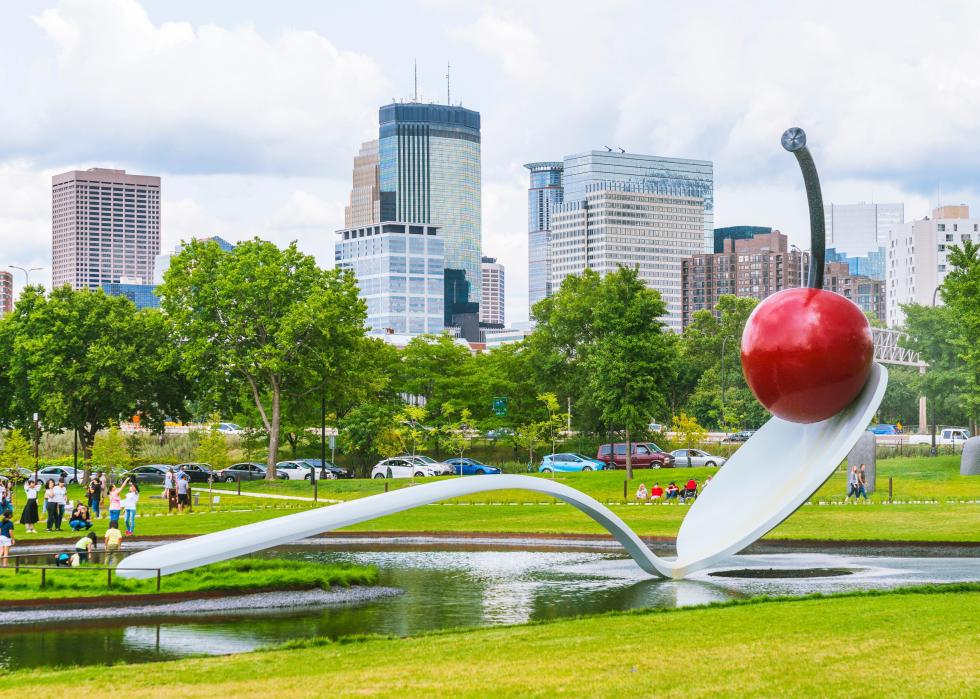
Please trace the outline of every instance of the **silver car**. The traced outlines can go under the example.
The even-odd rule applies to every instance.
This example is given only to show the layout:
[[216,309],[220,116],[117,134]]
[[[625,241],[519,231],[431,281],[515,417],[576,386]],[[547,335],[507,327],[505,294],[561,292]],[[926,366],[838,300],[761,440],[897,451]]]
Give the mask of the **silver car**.
[[726,457],[717,456],[698,449],[680,449],[670,452],[675,458],[675,467],[684,467],[688,466],[688,458],[690,455],[690,465],[694,467],[720,467],[727,461]]

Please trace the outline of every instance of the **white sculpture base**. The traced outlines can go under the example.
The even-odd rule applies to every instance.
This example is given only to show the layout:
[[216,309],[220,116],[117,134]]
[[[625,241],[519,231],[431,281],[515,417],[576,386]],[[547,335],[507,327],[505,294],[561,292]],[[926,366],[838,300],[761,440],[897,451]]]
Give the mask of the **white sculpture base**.
[[140,578],[155,577],[157,568],[165,575],[221,561],[442,500],[493,490],[527,490],[555,497],[581,510],[609,531],[644,571],[680,579],[743,549],[782,522],[810,497],[831,475],[866,428],[883,397],[887,383],[887,371],[875,364],[868,381],[857,399],[837,416],[818,423],[797,425],[774,417],[734,454],[690,508],[677,536],[677,559],[658,558],[616,514],[588,495],[547,478],[517,475],[473,476],[428,483],[218,532],[138,552],[119,565],[153,570],[118,570],[120,577]]

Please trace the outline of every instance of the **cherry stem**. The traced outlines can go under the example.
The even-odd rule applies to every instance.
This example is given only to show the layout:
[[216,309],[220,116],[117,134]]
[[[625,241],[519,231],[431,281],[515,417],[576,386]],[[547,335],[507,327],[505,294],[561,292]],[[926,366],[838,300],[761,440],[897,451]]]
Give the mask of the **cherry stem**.
[[812,156],[806,145],[806,136],[804,131],[796,126],[785,131],[781,140],[784,148],[795,155],[802,173],[807,195],[810,219],[811,239],[811,255],[807,287],[815,289],[823,289],[825,257],[825,247],[826,237],[823,200],[818,175]]

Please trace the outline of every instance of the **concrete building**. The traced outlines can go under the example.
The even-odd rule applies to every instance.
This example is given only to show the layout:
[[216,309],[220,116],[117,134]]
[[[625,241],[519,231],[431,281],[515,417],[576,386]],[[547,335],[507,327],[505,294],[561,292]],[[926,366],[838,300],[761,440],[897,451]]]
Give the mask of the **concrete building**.
[[888,246],[889,230],[894,226],[904,222],[904,203],[867,203],[861,202],[853,204],[825,204],[824,209],[827,238],[826,247],[835,249],[840,254],[853,257],[862,257]]
[[446,287],[444,298],[449,299],[443,324],[478,328],[478,307],[481,297],[481,146],[480,113],[457,106],[413,103],[394,103],[379,108],[379,153],[380,219],[387,222],[410,222],[437,227],[445,247]]
[[367,327],[372,334],[412,335],[443,332],[444,326],[445,244],[436,226],[418,223],[388,221],[374,225],[337,231],[340,238],[335,247],[335,263],[338,268],[351,270],[357,279],[359,294],[367,306]]
[[592,151],[565,156],[563,166],[563,202],[584,201],[587,193],[598,183],[609,183],[611,188],[622,187],[643,189],[677,197],[699,198],[703,203],[703,235],[700,252],[712,252],[714,245],[713,214],[713,165],[711,161],[663,157],[608,150]]
[[959,245],[968,240],[980,243],[980,219],[970,217],[969,207],[963,204],[956,206],[943,206],[933,210],[933,217],[896,225],[891,230],[887,249],[886,270],[887,323],[890,328],[901,328],[906,320],[900,305],[912,303],[931,305],[934,299],[937,304],[942,302],[940,296],[934,293],[937,287],[943,283],[948,270],[948,248],[952,245]]
[[[788,245],[788,237],[778,231],[767,234],[760,234],[748,239],[725,239],[723,253],[697,255],[682,262],[683,324],[686,328],[697,310],[714,310],[721,295],[727,294],[761,300],[781,290],[805,285],[810,263],[809,253]],[[864,310],[885,321],[885,286],[882,281],[852,274],[847,264],[838,262],[828,262],[825,266],[824,288],[847,297]]]
[[551,213],[554,207],[563,201],[562,175],[565,165],[561,162],[535,162],[524,165],[530,172],[530,180],[528,194],[528,289],[529,317],[533,319],[531,311],[536,303],[551,295],[551,271],[549,246]]
[[498,262],[496,258],[484,256],[481,262],[482,271],[481,292],[481,303],[479,313],[479,320],[481,325],[501,327],[505,326],[505,270],[504,265]]
[[345,229],[357,228],[372,225],[380,222],[380,176],[379,141],[376,139],[362,144],[359,154],[354,158],[352,181],[352,188],[348,204],[345,208]]
[[565,203],[555,206],[551,216],[550,255],[552,270],[552,289],[557,290],[565,277],[591,269],[604,275],[622,266],[638,267],[640,277],[646,285],[659,291],[667,305],[668,313],[662,320],[675,332],[682,330],[681,260],[702,252],[705,244],[705,201],[702,197],[676,193],[678,188],[666,185],[613,182],[595,182],[579,192],[582,199],[571,199],[566,188]]
[[161,248],[160,177],[129,174],[124,170],[94,168],[84,171],[72,171],[52,176],[52,287],[67,284],[76,289],[97,289],[107,283],[118,283],[122,277],[136,277],[146,282],[152,278],[154,261]]
[[798,249],[790,249],[787,237],[777,230],[767,234],[758,234],[748,239],[724,239],[722,253],[698,254],[684,260],[681,265],[682,325],[686,328],[697,310],[715,310],[720,296],[727,294],[762,299],[782,289],[803,286],[809,269],[809,254]]
[[11,273],[4,270],[0,270],[0,317],[13,311],[13,277]]
[[743,240],[750,239],[756,235],[772,233],[772,227],[767,227],[744,225],[715,228],[713,232],[713,249],[706,252],[720,253],[724,252],[724,240]]

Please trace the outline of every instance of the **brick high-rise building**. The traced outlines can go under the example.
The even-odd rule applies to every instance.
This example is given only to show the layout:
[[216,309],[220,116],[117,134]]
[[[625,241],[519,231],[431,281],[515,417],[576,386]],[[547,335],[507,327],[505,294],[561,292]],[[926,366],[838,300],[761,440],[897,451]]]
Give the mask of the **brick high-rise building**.
[[13,275],[9,272],[0,270],[0,317],[13,311]]
[[[690,323],[695,312],[701,310],[714,310],[720,297],[725,294],[754,298],[761,300],[781,290],[805,285],[810,263],[809,253],[788,245],[788,238],[778,231],[741,240],[724,239],[724,251],[720,253],[696,255],[682,261],[682,315],[684,328]],[[824,288],[849,298],[864,310],[872,313],[882,321],[885,316],[885,284],[881,281],[851,273],[846,263],[832,262],[826,264]]]
[[118,284],[123,277],[140,279],[145,284],[152,280],[155,256],[161,252],[160,177],[129,174],[122,170],[94,168],[85,171],[72,171],[52,176],[52,286],[57,287],[67,284],[76,289],[98,289],[104,284]]

